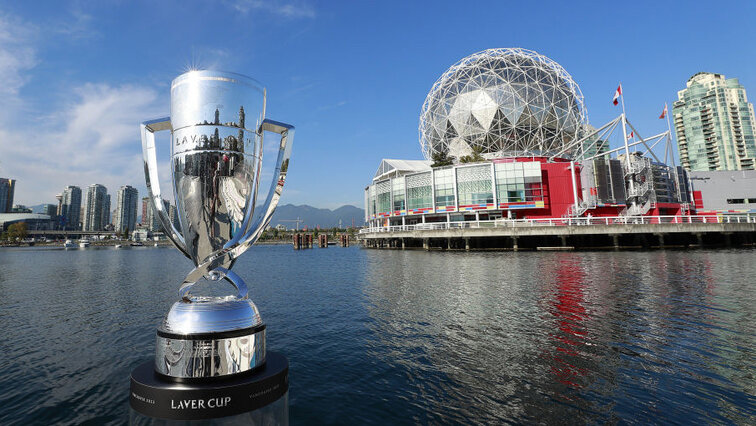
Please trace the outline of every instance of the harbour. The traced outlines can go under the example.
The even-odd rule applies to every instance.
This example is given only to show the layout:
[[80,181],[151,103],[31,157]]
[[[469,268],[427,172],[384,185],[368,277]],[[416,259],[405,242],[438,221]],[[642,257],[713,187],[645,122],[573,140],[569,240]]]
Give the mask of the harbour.
[[[752,374],[756,347],[750,320],[754,315],[753,249],[726,249],[545,252],[541,251],[495,252],[368,250],[357,247],[294,251],[290,245],[252,246],[250,256],[240,258],[234,269],[251,278],[250,291],[270,328],[268,349],[287,353],[293,370],[289,398],[292,425],[316,419],[324,423],[391,424],[477,421],[485,423],[563,422],[567,418],[579,423],[629,422],[748,423],[756,407]],[[0,311],[6,363],[0,375],[0,423],[121,424],[128,418],[128,373],[153,355],[156,324],[175,298],[175,282],[192,266],[175,248],[118,249],[93,247],[71,250],[41,247],[0,248]],[[330,374],[333,364],[341,367],[339,375]]]
[[756,239],[756,217],[728,215],[724,216],[651,216],[635,218],[621,217],[537,219],[485,221],[433,222],[421,224],[363,228],[358,235],[365,246],[370,248],[427,249],[466,250],[505,249],[515,250],[553,248],[568,249],[610,249],[730,247],[752,247]]

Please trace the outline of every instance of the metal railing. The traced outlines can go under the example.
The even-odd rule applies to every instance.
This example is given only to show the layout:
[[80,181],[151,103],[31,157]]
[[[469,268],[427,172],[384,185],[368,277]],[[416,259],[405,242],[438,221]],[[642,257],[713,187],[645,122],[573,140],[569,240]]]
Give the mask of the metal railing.
[[629,216],[595,217],[546,218],[522,219],[502,219],[478,221],[440,222],[363,228],[359,232],[360,234],[388,232],[459,229],[506,228],[554,226],[581,226],[634,225],[675,224],[722,223],[756,223],[756,215],[697,215],[695,216]]

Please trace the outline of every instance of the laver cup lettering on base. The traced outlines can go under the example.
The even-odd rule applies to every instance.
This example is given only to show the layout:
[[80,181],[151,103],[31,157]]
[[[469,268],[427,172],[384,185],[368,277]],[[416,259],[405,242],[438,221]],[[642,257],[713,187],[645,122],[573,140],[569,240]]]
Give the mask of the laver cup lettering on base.
[[196,420],[223,417],[239,414],[261,408],[283,397],[288,390],[288,362],[283,355],[269,351],[267,360],[264,366],[251,374],[236,375],[207,383],[179,383],[165,380],[155,373],[151,362],[144,363],[132,373],[131,381],[130,406],[138,412],[151,417],[180,420]]
[[[187,72],[174,79],[171,85],[170,117],[146,121],[140,125],[146,184],[154,211],[170,241],[196,266],[178,285],[178,301],[174,303],[157,330],[155,358],[151,369],[138,368],[132,375],[131,405],[136,411],[151,416],[181,419],[220,417],[252,410],[279,399],[288,389],[287,370],[281,363],[270,367],[266,350],[266,327],[254,303],[249,299],[247,284],[231,270],[235,262],[259,237],[268,224],[281,196],[288,171],[294,126],[266,118],[266,89],[254,79],[235,73],[204,70]],[[157,151],[170,151],[171,190],[175,196],[176,223],[171,222],[160,185]],[[170,131],[171,143],[161,148],[156,145],[155,132]],[[277,152],[270,169],[262,170],[265,152]],[[262,148],[265,133],[273,133],[273,150]],[[213,288],[202,294],[197,281],[208,281]],[[222,294],[226,284],[232,284],[232,294]],[[271,180],[262,182],[261,175]]]

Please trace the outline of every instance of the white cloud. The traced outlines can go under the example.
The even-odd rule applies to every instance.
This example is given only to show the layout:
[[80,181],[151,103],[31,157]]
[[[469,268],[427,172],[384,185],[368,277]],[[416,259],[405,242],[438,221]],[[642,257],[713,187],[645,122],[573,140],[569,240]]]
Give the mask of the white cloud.
[[[134,85],[113,86],[105,84],[86,84],[72,90],[73,103],[65,107],[64,111],[51,115],[45,128],[37,127],[0,132],[0,138],[7,161],[0,163],[0,174],[18,179],[16,197],[18,203],[33,204],[41,202],[54,202],[54,195],[67,185],[77,185],[84,188],[93,183],[104,184],[112,196],[121,185],[129,184],[138,187],[143,187],[144,178],[139,127],[141,121],[159,116],[164,108],[158,108],[158,95],[154,89]],[[164,170],[167,170],[168,147],[162,153]],[[163,173],[161,185],[168,185],[169,174]]]
[[284,17],[293,19],[306,18],[315,18],[316,14],[315,9],[309,4],[303,1],[265,0],[236,0],[231,2],[231,6],[238,11],[245,14],[255,11],[261,11],[270,13]]
[[34,27],[13,17],[0,13],[0,97],[3,103],[3,108],[0,108],[0,122],[9,119],[23,106],[19,94],[21,89],[29,80],[29,71],[38,64],[34,42],[36,31]]

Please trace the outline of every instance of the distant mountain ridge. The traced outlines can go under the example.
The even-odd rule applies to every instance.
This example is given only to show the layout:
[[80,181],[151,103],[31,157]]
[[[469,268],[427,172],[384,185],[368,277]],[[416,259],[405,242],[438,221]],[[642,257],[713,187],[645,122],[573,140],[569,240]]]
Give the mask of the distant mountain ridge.
[[299,230],[306,226],[309,228],[314,228],[318,226],[325,228],[338,227],[340,220],[343,228],[351,227],[353,223],[356,228],[364,225],[364,209],[351,205],[344,205],[334,210],[322,208],[318,208],[307,205],[299,205],[288,204],[278,206],[271,220],[271,226],[282,225],[289,229],[297,229],[297,224],[293,220],[300,219]]
[[[318,208],[308,205],[300,205],[287,204],[278,206],[271,220],[271,226],[275,226],[281,224],[290,229],[296,229],[297,225],[292,220],[300,219],[299,230],[305,227],[312,228],[319,226],[325,228],[338,227],[340,220],[343,228],[351,227],[353,222],[355,227],[359,227],[364,226],[364,209],[351,205],[344,205],[334,210],[322,208]],[[44,203],[39,205],[29,206],[36,213],[41,213]],[[141,222],[141,214],[137,219],[138,224]]]

